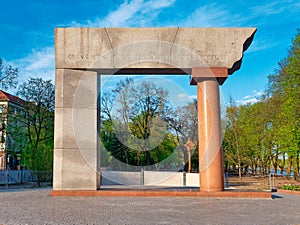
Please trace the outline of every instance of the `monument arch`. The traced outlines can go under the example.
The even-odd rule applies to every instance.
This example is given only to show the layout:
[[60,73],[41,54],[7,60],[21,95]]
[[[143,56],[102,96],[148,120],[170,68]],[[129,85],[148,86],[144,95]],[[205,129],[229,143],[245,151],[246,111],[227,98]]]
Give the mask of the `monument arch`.
[[256,28],[56,28],[55,33],[55,46],[56,68],[54,158],[53,191],[76,190],[97,190],[99,183],[98,171],[99,167],[98,140],[97,130],[98,108],[97,101],[99,82],[96,74],[191,74],[191,85],[196,85],[198,94],[198,115],[199,157],[200,191],[214,192],[224,190],[224,184],[220,114],[219,85],[223,84],[228,76],[240,68],[244,52],[250,45],[256,32]]

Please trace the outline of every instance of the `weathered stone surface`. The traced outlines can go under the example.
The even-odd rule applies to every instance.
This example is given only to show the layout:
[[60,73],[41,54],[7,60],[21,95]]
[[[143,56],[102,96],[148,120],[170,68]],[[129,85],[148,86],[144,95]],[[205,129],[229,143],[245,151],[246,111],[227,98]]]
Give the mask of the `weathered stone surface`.
[[73,108],[75,109],[65,108],[56,108],[55,113],[55,133],[54,148],[95,148],[96,150],[97,144],[97,109],[79,109]]
[[256,29],[254,28],[57,28],[55,32],[56,56],[56,68],[66,68],[79,69],[81,68],[100,69],[145,68],[153,69],[162,68],[166,69],[175,68],[183,68],[202,67],[206,66],[213,67],[224,67],[228,68],[230,73],[239,68],[243,53],[251,43]]
[[54,154],[54,172],[55,178],[53,181],[53,190],[97,190],[97,183],[96,179],[97,175],[96,171],[94,169],[96,165],[95,164],[96,153],[95,149],[55,149]]
[[54,152],[54,190],[96,190],[97,186],[97,165],[99,161],[97,154],[97,98],[98,94],[97,83],[97,73],[92,71],[65,69],[56,69],[55,114]]
[[55,108],[97,108],[97,97],[98,93],[97,86],[97,73],[92,71],[75,70],[65,69],[56,69],[56,74],[55,97]]

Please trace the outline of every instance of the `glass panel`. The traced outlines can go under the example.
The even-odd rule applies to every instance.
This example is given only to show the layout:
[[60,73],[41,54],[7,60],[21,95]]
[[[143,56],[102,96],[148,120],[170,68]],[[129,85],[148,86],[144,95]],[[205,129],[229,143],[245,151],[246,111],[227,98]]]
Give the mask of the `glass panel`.
[[[197,141],[197,111],[196,88],[189,85],[189,75],[176,76],[164,75],[115,75],[111,76],[105,75],[101,75],[100,80],[100,86],[98,107],[100,128],[98,134],[100,138],[101,182],[101,188],[107,185],[163,186],[183,186],[183,171],[188,170],[189,155],[191,158],[191,171],[198,172],[198,158],[196,150]],[[189,145],[186,144],[189,138]]]

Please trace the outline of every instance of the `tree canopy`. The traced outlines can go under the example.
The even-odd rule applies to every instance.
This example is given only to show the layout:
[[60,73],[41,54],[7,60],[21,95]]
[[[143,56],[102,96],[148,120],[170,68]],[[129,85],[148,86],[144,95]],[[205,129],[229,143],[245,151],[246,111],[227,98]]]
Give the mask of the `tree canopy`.
[[17,78],[19,71],[17,68],[13,68],[11,65],[4,63],[2,59],[0,57],[0,86],[2,89],[15,88],[17,84]]
[[45,179],[44,175],[50,175],[48,174],[43,174],[44,171],[52,171],[53,156],[54,128],[54,86],[50,80],[46,81],[41,78],[28,78],[30,79],[20,85],[17,92],[18,96],[24,100],[22,107],[17,111],[9,114],[9,123],[8,131],[19,146],[22,151],[22,165],[37,173],[37,177],[41,180]]
[[269,83],[264,96],[255,103],[251,104],[236,106],[232,101],[226,112],[228,120],[223,146],[226,165],[237,165],[240,175],[242,171],[247,172],[250,168],[253,173],[259,172],[263,174],[269,173],[272,169],[276,171],[280,169],[282,174],[285,169],[289,178],[292,171],[296,180],[299,176],[300,138],[300,30],[296,35],[288,52],[288,56],[279,63],[279,67],[274,74],[269,75]]
[[[174,167],[179,168],[184,162],[185,149],[183,147],[182,140],[190,135],[195,135],[197,128],[193,115],[195,115],[195,110],[193,111],[192,105],[188,106],[184,109],[179,108],[175,109],[168,101],[168,94],[167,90],[154,84],[153,82],[147,81],[142,82],[137,86],[131,78],[127,78],[118,82],[112,92],[108,93],[103,93],[101,100],[101,139],[103,147],[113,158],[109,160],[107,157],[102,155],[102,165],[106,165],[109,161],[111,167],[114,162],[120,166],[117,161],[124,163],[125,168],[128,165],[148,167],[154,166],[168,168]],[[185,126],[191,125],[190,129],[195,128],[192,132],[188,133]]]

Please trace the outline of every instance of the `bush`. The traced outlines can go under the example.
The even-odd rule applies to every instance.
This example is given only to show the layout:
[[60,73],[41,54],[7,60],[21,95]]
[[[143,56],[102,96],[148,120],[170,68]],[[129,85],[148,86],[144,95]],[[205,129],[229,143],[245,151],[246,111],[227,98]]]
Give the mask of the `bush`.
[[296,191],[300,191],[300,184],[285,184],[281,186],[280,185],[279,189],[290,190]]

